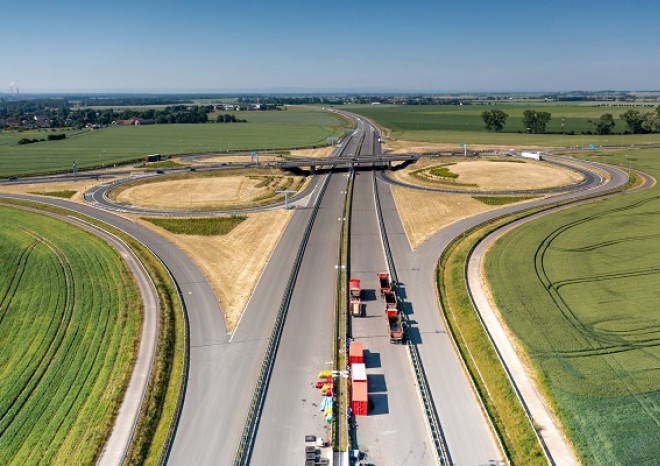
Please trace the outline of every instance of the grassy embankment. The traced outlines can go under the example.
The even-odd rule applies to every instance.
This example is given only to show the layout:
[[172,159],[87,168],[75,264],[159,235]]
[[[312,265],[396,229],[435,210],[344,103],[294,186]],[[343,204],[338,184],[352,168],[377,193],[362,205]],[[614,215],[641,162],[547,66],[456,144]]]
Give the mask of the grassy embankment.
[[119,237],[131,247],[147,270],[157,290],[160,302],[158,344],[147,391],[133,441],[127,457],[127,465],[157,464],[167,443],[172,436],[174,416],[180,406],[183,377],[185,375],[186,325],[178,292],[167,271],[159,261],[143,246],[131,237],[101,222],[65,209],[28,202],[3,199],[2,203],[22,205],[66,216],[74,216],[101,227]]
[[[629,146],[633,144],[660,143],[660,134],[630,135],[619,134],[627,128],[619,116],[629,108],[640,109],[640,107],[631,107],[619,106],[614,107],[561,104],[522,103],[515,105],[474,105],[452,106],[445,105],[409,106],[382,105],[378,106],[346,106],[346,109],[369,118],[385,129],[385,134],[393,139],[425,142],[454,144],[457,152],[461,150],[458,145],[464,143],[471,144],[555,147],[580,147],[592,144],[607,146]],[[553,116],[547,127],[547,131],[554,134],[528,134],[522,123],[522,112],[527,109],[550,112]],[[481,114],[484,110],[501,109],[510,115],[503,133],[492,133],[485,130]],[[582,131],[594,131],[594,126],[588,120],[597,120],[603,113],[613,113],[616,124],[614,130],[616,134],[604,136],[582,135]],[[648,107],[640,110],[650,111]],[[564,125],[562,130],[562,117]]]
[[137,290],[129,271],[117,253],[103,241],[84,231],[61,221],[39,214],[0,206],[0,215],[10,228],[0,229],[0,342],[0,461],[2,465],[58,464],[93,464],[110,431],[114,414],[122,399],[136,353],[141,323],[140,303]]
[[[585,464],[656,464],[660,454],[660,368],[660,318],[657,312],[660,302],[657,285],[660,274],[660,192],[657,186],[651,189],[633,193],[555,213],[517,228],[498,241],[487,257],[487,273],[498,305],[508,325],[520,341],[542,386],[567,430]],[[660,150],[635,151],[631,156],[601,154],[591,158],[640,169],[657,177],[660,173]]]
[[11,131],[0,131],[0,177],[71,170],[73,161],[77,161],[79,168],[104,167],[123,162],[142,160],[145,155],[156,153],[167,155],[190,153],[235,151],[242,150],[288,149],[302,147],[314,147],[327,145],[327,137],[343,135],[343,129],[347,124],[344,119],[334,114],[310,108],[290,108],[285,111],[264,111],[240,112],[240,118],[248,120],[248,123],[224,124],[178,124],[110,127],[98,130],[66,131],[67,139],[59,141],[48,141],[23,145],[16,144],[22,138],[42,138],[51,133],[48,129],[19,132]]

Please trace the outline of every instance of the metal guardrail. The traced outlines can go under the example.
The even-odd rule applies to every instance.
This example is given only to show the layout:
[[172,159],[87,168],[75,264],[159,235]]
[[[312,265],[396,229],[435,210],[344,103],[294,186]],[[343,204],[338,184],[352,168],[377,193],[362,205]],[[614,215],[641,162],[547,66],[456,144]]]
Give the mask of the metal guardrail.
[[[452,464],[444,435],[429,387],[419,352],[416,344],[410,341],[409,337],[410,320],[407,314],[403,313],[403,317],[405,324],[405,333],[410,357],[425,415],[432,438],[437,459],[441,465],[448,466]],[[384,223],[380,198],[375,173],[373,177],[375,200],[376,198],[376,209],[383,245],[385,250],[386,258],[392,281],[396,284],[398,283],[398,278]],[[399,297],[401,303],[404,299]]]
[[262,412],[267,390],[284,325],[295,283],[299,272],[303,257],[320,205],[328,184],[330,176],[326,176],[306,228],[294,262],[276,318],[273,330],[271,334],[257,382],[240,442],[233,464],[237,466],[248,465],[254,445],[259,421]]

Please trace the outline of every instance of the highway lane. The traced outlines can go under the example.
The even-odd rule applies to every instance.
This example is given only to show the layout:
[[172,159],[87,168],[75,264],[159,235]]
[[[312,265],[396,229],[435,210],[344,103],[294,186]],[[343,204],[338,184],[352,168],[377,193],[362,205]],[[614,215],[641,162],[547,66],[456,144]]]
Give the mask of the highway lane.
[[[303,464],[305,459],[304,436],[312,435],[327,439],[329,426],[319,408],[321,393],[313,387],[319,371],[332,368],[332,339],[336,300],[337,270],[341,221],[348,178],[346,173],[329,174],[328,186],[313,227],[291,298],[290,304],[257,432],[251,459],[251,464]],[[343,153],[347,155],[355,153],[362,133],[362,124],[357,121],[357,128]]]
[[433,464],[435,460],[432,442],[421,406],[407,349],[403,346],[390,343],[389,334],[384,311],[384,302],[380,296],[377,273],[387,270],[375,205],[373,187],[373,171],[358,171],[355,178],[351,233],[350,276],[361,279],[361,285],[364,290],[365,317],[351,319],[352,336],[364,344],[369,387],[369,396],[374,408],[368,415],[355,417],[357,445],[367,456],[367,461],[380,465],[416,465]]
[[626,181],[625,174],[615,169],[606,168],[611,178],[609,182],[580,193],[570,193],[528,203],[524,206],[509,206],[469,218],[450,225],[424,243],[416,251],[412,251],[407,239],[388,185],[380,183],[384,217],[399,277],[404,285],[407,297],[410,302],[410,318],[417,323],[413,335],[419,342],[419,348],[452,459],[455,464],[478,465],[502,460],[498,445],[491,432],[489,424],[483,415],[481,405],[474,392],[441,318],[437,299],[434,273],[440,254],[453,239],[472,227],[496,217],[536,205],[544,205],[563,199],[573,199],[577,196],[595,193],[618,186]]

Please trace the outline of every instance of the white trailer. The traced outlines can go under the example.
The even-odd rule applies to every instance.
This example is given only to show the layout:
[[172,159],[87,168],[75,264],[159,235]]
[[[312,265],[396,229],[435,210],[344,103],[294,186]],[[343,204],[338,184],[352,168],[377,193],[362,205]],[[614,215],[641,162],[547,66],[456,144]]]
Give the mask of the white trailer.
[[540,153],[536,152],[528,152],[524,151],[521,153],[521,157],[526,158],[527,158],[539,161],[542,160],[542,157]]

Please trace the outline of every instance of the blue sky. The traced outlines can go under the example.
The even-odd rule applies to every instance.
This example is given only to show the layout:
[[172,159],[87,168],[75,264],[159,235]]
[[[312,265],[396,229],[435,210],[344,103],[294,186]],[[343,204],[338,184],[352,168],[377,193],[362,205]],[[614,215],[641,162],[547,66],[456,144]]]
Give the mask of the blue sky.
[[638,0],[629,8],[625,2],[581,0],[544,2],[467,0],[405,2],[361,0],[349,2],[225,0],[161,2],[137,0],[55,2],[38,0],[25,3],[0,0],[0,92],[7,92],[12,81],[23,92],[196,92],[248,92],[385,91],[418,92],[607,90],[660,90],[660,1]]

